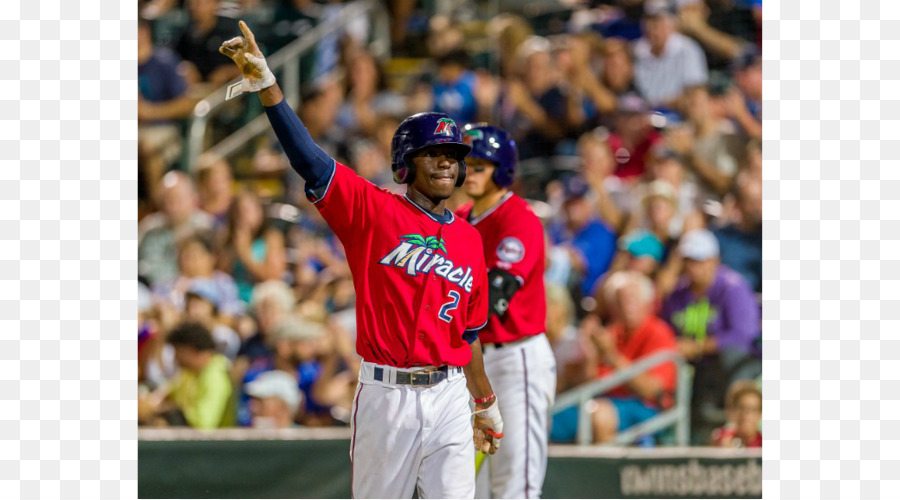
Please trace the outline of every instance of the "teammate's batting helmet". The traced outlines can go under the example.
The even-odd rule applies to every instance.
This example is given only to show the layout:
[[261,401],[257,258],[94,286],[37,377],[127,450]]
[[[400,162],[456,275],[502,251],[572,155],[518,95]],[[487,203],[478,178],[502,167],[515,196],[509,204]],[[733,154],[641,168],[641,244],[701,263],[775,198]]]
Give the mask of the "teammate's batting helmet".
[[412,155],[426,147],[444,145],[455,148],[458,164],[458,173],[456,186],[461,186],[465,179],[466,169],[464,159],[472,147],[464,143],[460,130],[455,121],[446,114],[433,112],[427,112],[413,115],[404,120],[398,127],[394,134],[391,145],[393,178],[398,183],[412,183],[415,176],[414,164],[411,159]]
[[468,156],[489,161],[496,165],[492,178],[495,184],[500,187],[507,187],[513,183],[518,159],[515,141],[502,129],[482,123],[466,125],[463,131],[463,137],[466,143],[472,145],[472,150]]

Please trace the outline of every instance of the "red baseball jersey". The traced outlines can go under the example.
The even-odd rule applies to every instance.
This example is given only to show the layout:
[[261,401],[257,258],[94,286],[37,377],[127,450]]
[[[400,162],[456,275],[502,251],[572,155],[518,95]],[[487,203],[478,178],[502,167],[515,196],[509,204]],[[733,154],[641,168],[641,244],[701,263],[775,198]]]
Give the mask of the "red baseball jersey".
[[483,343],[500,343],[509,342],[545,332],[546,322],[546,300],[544,283],[545,257],[544,231],[540,221],[525,200],[510,192],[502,198],[498,204],[475,219],[468,219],[473,205],[469,202],[456,210],[458,216],[469,221],[479,232],[484,243],[484,256],[487,269],[499,269],[509,272],[517,278],[521,285],[510,301],[508,309],[502,319],[495,315],[490,317],[488,325],[478,334]]
[[346,166],[336,163],[333,176],[324,194],[313,202],[344,246],[356,291],[357,351],[365,361],[402,368],[429,365],[466,366],[471,358],[471,345],[463,338],[464,332],[481,329],[486,323],[488,310],[487,280],[479,233],[470,225],[451,214],[449,221],[443,223],[403,195],[393,194],[361,178]]

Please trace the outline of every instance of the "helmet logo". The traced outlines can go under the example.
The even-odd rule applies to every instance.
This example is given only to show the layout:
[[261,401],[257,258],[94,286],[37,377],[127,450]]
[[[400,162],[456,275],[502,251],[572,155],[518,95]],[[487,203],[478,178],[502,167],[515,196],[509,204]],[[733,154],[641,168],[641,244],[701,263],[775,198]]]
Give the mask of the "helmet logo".
[[452,127],[455,126],[455,122],[449,118],[440,118],[433,135],[443,135],[452,136],[453,134]]
[[483,140],[484,137],[483,130],[474,129],[472,130],[468,130],[464,132],[463,139],[466,144],[471,146],[475,140]]

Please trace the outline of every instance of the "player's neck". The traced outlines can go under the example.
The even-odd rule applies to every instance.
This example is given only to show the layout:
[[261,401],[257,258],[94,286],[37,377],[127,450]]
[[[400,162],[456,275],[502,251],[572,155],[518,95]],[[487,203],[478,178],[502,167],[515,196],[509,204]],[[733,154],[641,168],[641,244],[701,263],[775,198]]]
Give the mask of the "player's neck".
[[414,203],[424,210],[435,214],[441,216],[445,215],[446,209],[446,199],[434,200],[417,190],[411,185],[410,185],[407,191],[407,197]]
[[509,191],[507,188],[499,188],[484,194],[483,196],[473,199],[473,206],[471,214],[471,217],[475,218],[480,216],[493,207],[497,205],[500,201]]

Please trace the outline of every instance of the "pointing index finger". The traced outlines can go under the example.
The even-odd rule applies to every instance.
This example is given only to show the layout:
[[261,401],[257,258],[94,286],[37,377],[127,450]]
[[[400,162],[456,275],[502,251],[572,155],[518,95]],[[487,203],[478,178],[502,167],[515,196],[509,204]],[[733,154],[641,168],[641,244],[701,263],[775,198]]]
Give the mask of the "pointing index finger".
[[243,20],[239,21],[239,26],[245,38],[251,43],[255,46],[256,44],[254,35],[246,23]]

